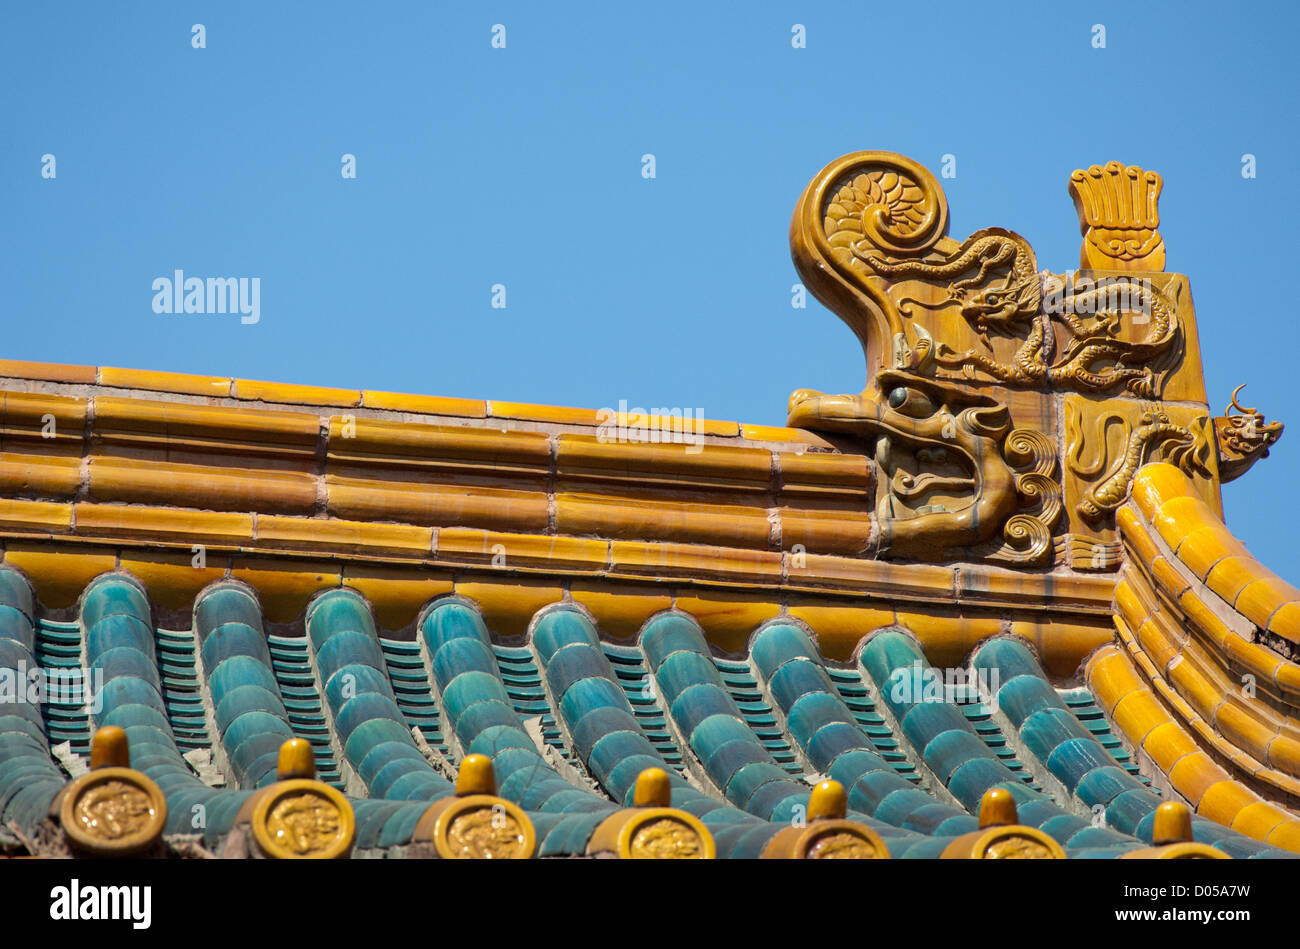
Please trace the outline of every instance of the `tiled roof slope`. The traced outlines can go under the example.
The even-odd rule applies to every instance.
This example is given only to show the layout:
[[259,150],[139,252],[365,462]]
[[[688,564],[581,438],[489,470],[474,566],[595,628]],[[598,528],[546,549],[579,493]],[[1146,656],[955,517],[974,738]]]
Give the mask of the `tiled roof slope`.
[[1300,849],[1300,820],[1293,811],[1300,800],[1300,733],[1295,722],[1300,693],[1300,666],[1295,662],[1300,634],[1300,592],[1254,560],[1197,495],[1182,472],[1168,464],[1147,465],[1138,476],[1132,500],[1118,518],[1129,557],[1116,590],[1118,643],[1100,650],[1087,664],[1087,679],[1127,743],[1163,785],[1188,801],[1200,814],[1248,835],[1291,850]]
[[[0,363],[0,667],[83,667],[104,678],[103,705],[89,712],[60,703],[6,707],[0,718],[0,845],[13,851],[49,839],[48,810],[98,727],[124,727],[136,767],[154,779],[168,799],[167,840],[221,853],[248,796],[276,781],[277,752],[288,737],[306,739],[320,779],[347,794],[356,813],[358,856],[402,856],[429,805],[447,798],[466,755],[490,757],[501,795],[529,813],[541,856],[583,855],[598,823],[631,801],[637,776],[652,766],[667,771],[673,805],[703,820],[723,857],[754,856],[808,807],[811,785],[828,776],[848,790],[849,817],[880,832],[895,857],[933,857],[977,824],[975,813],[989,788],[1007,788],[1019,803],[1021,822],[1045,831],[1072,856],[1115,857],[1148,843],[1161,792],[1199,804],[1195,836],[1234,856],[1275,856],[1300,847],[1276,827],[1234,820],[1155,771],[1135,746],[1105,677],[1078,688],[1082,660],[1116,643],[1113,575],[969,565],[901,564],[874,559],[871,463],[805,432],[708,422],[701,451],[602,441],[591,413],[71,367]],[[935,702],[896,691],[898,680],[959,669],[984,685]]]
[[[806,802],[817,775],[830,775],[849,789],[850,816],[881,832],[897,856],[933,856],[977,823],[971,813],[992,786],[1013,790],[1024,822],[1053,836],[1071,855],[1113,857],[1151,841],[1149,815],[1160,799],[1120,766],[1050,684],[1025,643],[1015,637],[995,638],[973,655],[974,668],[998,668],[1005,679],[995,694],[998,744],[1014,747],[1039,790],[1009,766],[957,705],[900,699],[891,685],[897,669],[929,668],[915,638],[899,627],[872,635],[851,667],[827,663],[803,625],[787,618],[758,628],[744,662],[715,657],[693,617],[672,609],[652,618],[628,649],[650,674],[641,691],[665,721],[676,761],[636,714],[587,611],[567,600],[540,609],[524,645],[541,675],[543,706],[576,767],[559,769],[518,710],[518,664],[497,650],[477,604],[454,595],[436,598],[422,611],[416,641],[399,654],[420,657],[418,664],[392,665],[365,598],[350,590],[327,591],[311,601],[302,648],[309,661],[287,671],[268,647],[256,592],[238,581],[217,581],[195,599],[191,630],[159,630],[142,584],[128,574],[113,571],[92,580],[81,595],[72,645],[102,682],[102,702],[91,712],[91,726],[122,726],[131,740],[132,765],[157,782],[168,798],[170,842],[193,840],[219,853],[239,808],[253,790],[275,780],[275,752],[288,736],[311,740],[322,772],[337,774],[357,813],[358,855],[400,855],[427,805],[451,793],[451,783],[412,736],[436,718],[451,764],[475,752],[492,758],[502,796],[525,809],[537,825],[541,856],[581,855],[596,824],[630,800],[633,780],[647,766],[669,770],[673,804],[701,818],[713,831],[721,856],[753,856]],[[62,724],[51,706],[15,705],[0,720],[0,816],[9,830],[6,843],[39,838],[51,801],[68,778],[51,752],[52,732]],[[41,608],[20,572],[0,568],[0,666],[32,665]],[[189,682],[201,698],[202,722],[180,717],[165,698],[183,642],[197,656]],[[1201,820],[1196,834],[1234,856],[1275,855],[1276,850]],[[180,721],[189,735],[206,734],[219,778],[203,780],[182,754]],[[861,684],[850,692],[882,713],[869,732],[846,701],[843,682]],[[285,681],[300,681],[320,699],[320,714],[285,693]],[[916,770],[913,775],[882,755],[882,748],[897,748]],[[791,748],[799,768],[787,769],[773,758],[773,748]],[[1115,791],[1103,822],[1091,810]],[[732,689],[745,682],[740,703]]]

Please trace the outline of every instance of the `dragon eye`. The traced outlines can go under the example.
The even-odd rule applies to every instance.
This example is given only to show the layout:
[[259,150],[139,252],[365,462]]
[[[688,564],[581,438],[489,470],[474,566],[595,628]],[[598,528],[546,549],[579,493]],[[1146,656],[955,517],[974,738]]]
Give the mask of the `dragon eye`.
[[889,406],[901,414],[914,418],[924,418],[934,414],[935,408],[929,399],[919,391],[904,386],[900,386],[891,390],[887,397]]

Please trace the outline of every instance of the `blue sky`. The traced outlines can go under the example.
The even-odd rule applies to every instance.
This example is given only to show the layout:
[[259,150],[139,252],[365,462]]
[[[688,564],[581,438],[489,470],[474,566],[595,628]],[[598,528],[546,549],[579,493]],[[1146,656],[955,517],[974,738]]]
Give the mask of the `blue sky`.
[[[864,384],[863,356],[846,326],[818,304],[791,310],[787,222],[800,189],[830,159],[862,147],[900,151],[937,170],[944,153],[957,156],[957,178],[945,181],[954,238],[991,224],[1018,230],[1034,244],[1042,268],[1076,268],[1079,236],[1065,181],[1073,168],[1115,159],[1160,171],[1168,269],[1191,275],[1213,409],[1246,380],[1245,403],[1300,427],[1296,318],[1287,305],[1299,163],[1295,116],[1294,5],[1234,7],[1197,3],[836,3],[457,3],[129,3],[5,4],[0,13],[0,221],[5,357],[176,371],[598,408],[618,404],[702,407],[706,416],[780,425],[792,388],[856,391]],[[1293,486],[1300,468],[1300,428],[1224,495],[1230,525],[1265,563],[1300,581],[1290,539],[1300,521]],[[156,315],[151,281],[178,268],[191,275],[261,277],[261,319]],[[57,179],[41,178],[41,155],[56,155]],[[507,286],[507,309],[491,308],[491,286]],[[1257,178],[1242,179],[1242,154],[1256,155]],[[807,49],[790,47],[794,23],[806,26]],[[356,155],[356,180],[341,178],[343,154]],[[191,48],[194,23],[206,27],[206,49]],[[656,155],[656,178],[641,177],[644,153]],[[506,49],[490,45],[495,23],[506,25]],[[1092,26],[1106,26],[1106,48],[1092,48]]]

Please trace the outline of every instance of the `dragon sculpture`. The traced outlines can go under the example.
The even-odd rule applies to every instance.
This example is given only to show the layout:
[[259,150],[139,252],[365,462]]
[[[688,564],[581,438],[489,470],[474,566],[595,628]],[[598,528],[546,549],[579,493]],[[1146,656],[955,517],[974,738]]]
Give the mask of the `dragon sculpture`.
[[[996,227],[976,231],[952,253],[938,261],[907,260],[889,261],[867,237],[851,246],[852,253],[881,278],[948,281],[948,297],[941,305],[956,304],[987,347],[990,330],[1022,340],[1010,362],[1000,363],[990,355],[971,350],[959,353],[941,342],[934,362],[943,368],[976,369],[1004,384],[1036,387],[1048,383],[1071,390],[1105,392],[1123,383],[1135,396],[1150,397],[1156,394],[1157,378],[1149,362],[1169,348],[1179,329],[1173,303],[1148,283],[1136,281],[1111,282],[1071,293],[1069,306],[1043,308],[1045,288],[1067,288],[1065,277],[1038,271],[1033,250],[1021,236]],[[1124,310],[1107,306],[1120,299],[1127,301],[1127,310],[1149,317],[1150,329],[1145,340],[1135,342],[1118,338]],[[862,174],[838,191],[832,206],[867,209],[862,202],[870,199],[870,179]],[[1055,359],[1056,338],[1052,318],[1059,317],[1068,341]],[[919,334],[918,361],[924,359],[932,341]],[[827,227],[844,224],[828,212]],[[1078,313],[1096,314],[1091,321],[1079,319]],[[989,279],[1002,270],[1000,279]]]
[[873,456],[883,486],[877,505],[879,554],[925,560],[961,559],[964,555],[1006,563],[1043,563],[1051,557],[1051,530],[1061,512],[1055,446],[1041,432],[1013,429],[1007,408],[988,396],[905,370],[884,370],[877,376],[875,393],[856,395],[830,395],[803,389],[791,395],[789,424],[852,435],[874,441]]
[[[1030,242],[1007,228],[986,227],[959,241],[947,237],[948,209],[939,181],[919,163],[889,152],[857,152],[830,163],[807,186],[795,208],[790,231],[791,254],[805,286],[846,322],[860,340],[867,360],[868,384],[859,395],[831,395],[801,389],[791,396],[787,425],[858,438],[877,470],[876,555],[935,561],[964,558],[1023,566],[1064,562],[1087,569],[1113,569],[1120,558],[1112,515],[1127,498],[1137,468],[1156,457],[1171,462],[1206,485],[1206,497],[1264,455],[1282,428],[1233,400],[1225,417],[1210,419],[1198,362],[1186,360],[1187,335],[1195,330],[1182,278],[1163,275],[1165,246],[1157,230],[1160,175],[1116,162],[1072,174],[1068,185],[1081,221],[1083,273],[1062,275],[1040,270]],[[1107,443],[1117,420],[1123,427],[1121,445]],[[1084,452],[1084,418],[1097,431]],[[1032,425],[1015,425],[1012,412],[1027,413]],[[1068,505],[1065,533],[1055,533]]]

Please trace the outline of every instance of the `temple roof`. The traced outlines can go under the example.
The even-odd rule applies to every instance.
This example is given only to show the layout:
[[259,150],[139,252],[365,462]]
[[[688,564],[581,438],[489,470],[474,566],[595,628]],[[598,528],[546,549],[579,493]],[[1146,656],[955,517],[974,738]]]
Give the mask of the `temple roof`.
[[[1087,272],[1063,277],[1040,271],[1027,241],[999,227],[949,239],[945,197],[926,169],[890,152],[859,152],[833,162],[808,185],[790,229],[795,262],[811,289],[860,336],[869,369],[862,393],[793,392],[786,428],[701,419],[670,410],[593,410],[0,360],[0,852],[248,856],[1180,856],[1280,857],[1298,853],[1300,592],[1252,559],[1223,523],[1219,488],[1266,455],[1282,427],[1236,399],[1217,417],[1208,408],[1187,278],[1167,273],[1154,212],[1159,176],[1113,163],[1072,177]],[[1107,218],[1132,182],[1151,207]]]

